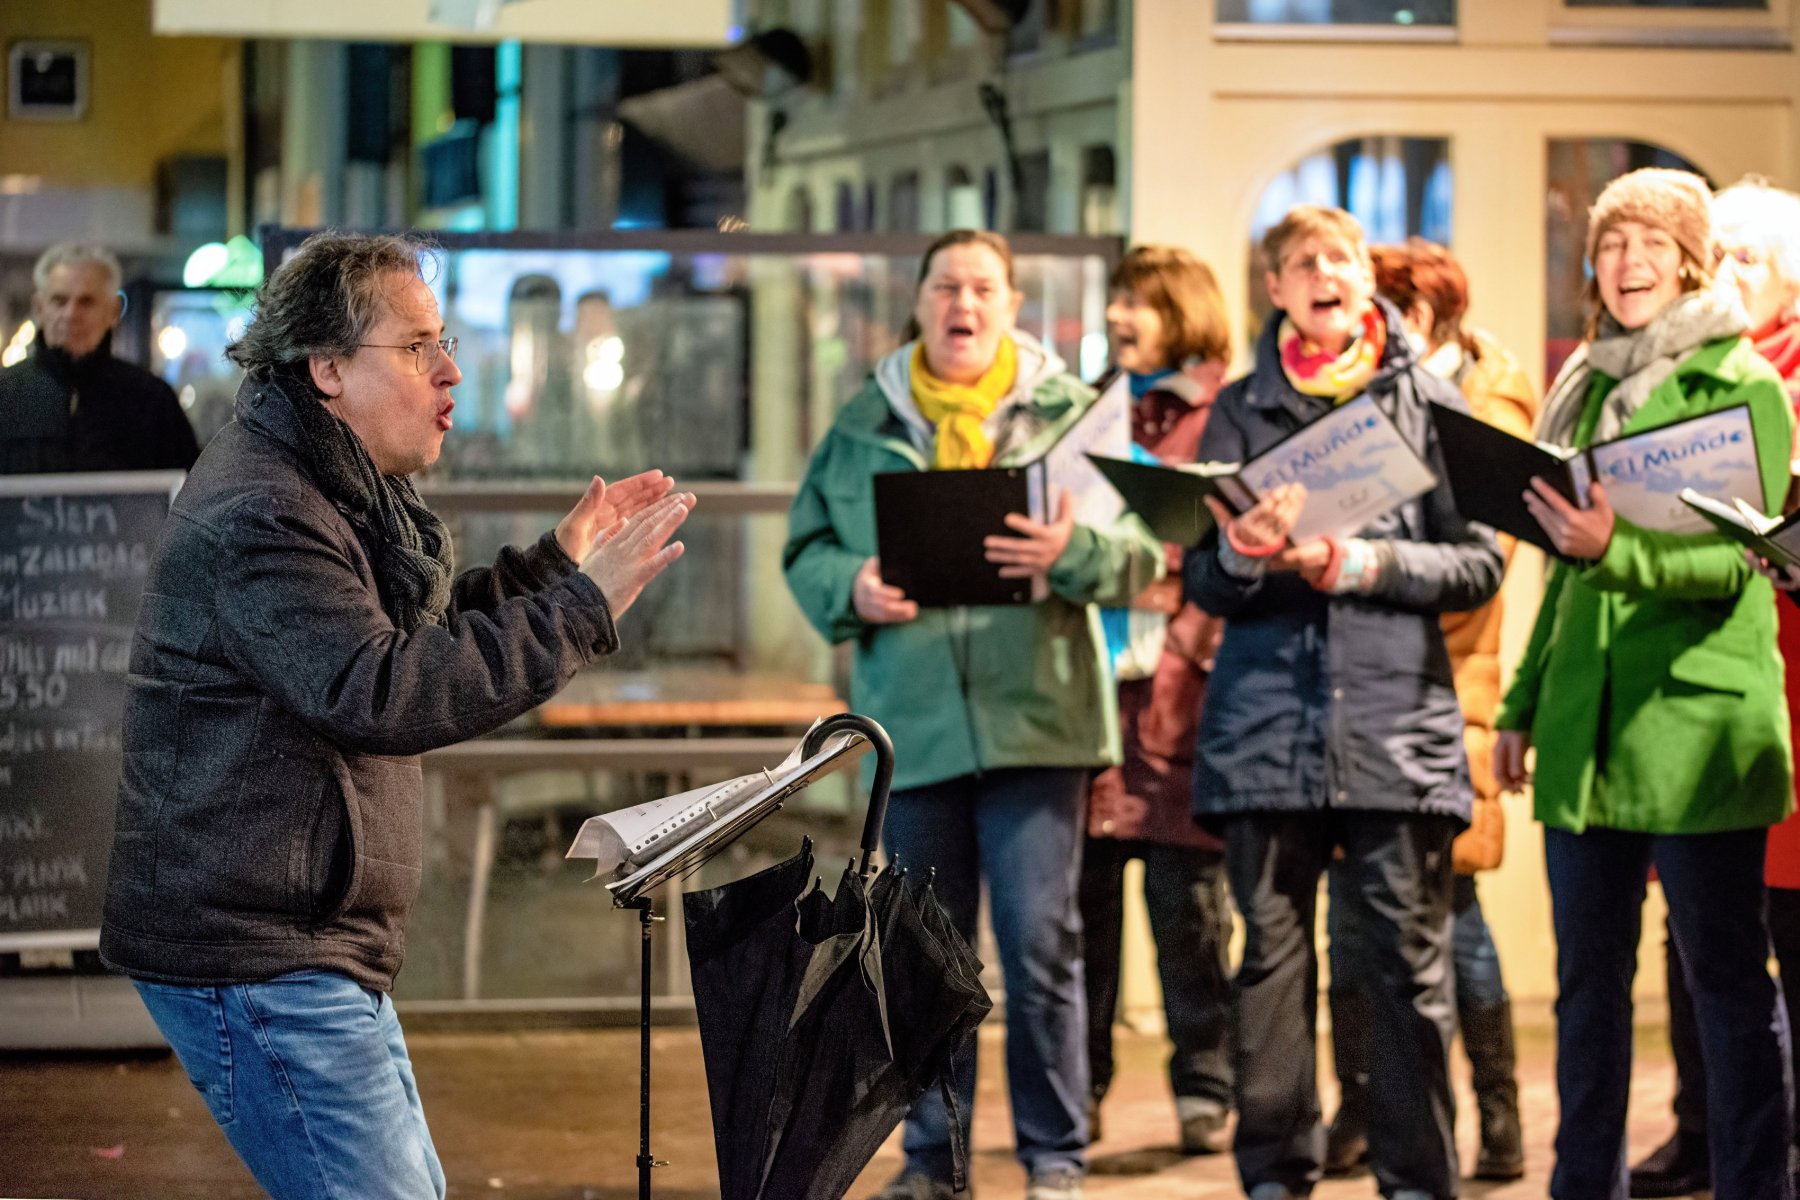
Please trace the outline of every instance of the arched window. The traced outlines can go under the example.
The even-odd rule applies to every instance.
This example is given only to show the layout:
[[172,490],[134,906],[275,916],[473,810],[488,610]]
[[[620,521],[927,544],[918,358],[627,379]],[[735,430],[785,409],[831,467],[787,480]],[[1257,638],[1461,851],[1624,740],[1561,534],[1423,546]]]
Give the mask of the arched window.
[[1251,334],[1259,329],[1271,310],[1263,280],[1268,267],[1261,252],[1261,238],[1293,205],[1305,203],[1344,208],[1359,219],[1370,244],[1399,242],[1414,234],[1446,245],[1450,243],[1452,173],[1447,138],[1370,136],[1345,140],[1306,156],[1267,184],[1252,220],[1249,290]]

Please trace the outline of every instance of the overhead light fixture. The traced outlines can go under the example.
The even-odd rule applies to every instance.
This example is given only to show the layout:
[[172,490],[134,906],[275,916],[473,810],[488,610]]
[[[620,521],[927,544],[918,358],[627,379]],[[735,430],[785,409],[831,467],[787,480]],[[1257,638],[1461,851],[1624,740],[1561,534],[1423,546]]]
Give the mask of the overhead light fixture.
[[769,98],[791,88],[811,82],[814,66],[812,56],[804,41],[790,29],[775,28],[760,32],[712,56],[713,65],[720,76],[739,94],[751,98]]

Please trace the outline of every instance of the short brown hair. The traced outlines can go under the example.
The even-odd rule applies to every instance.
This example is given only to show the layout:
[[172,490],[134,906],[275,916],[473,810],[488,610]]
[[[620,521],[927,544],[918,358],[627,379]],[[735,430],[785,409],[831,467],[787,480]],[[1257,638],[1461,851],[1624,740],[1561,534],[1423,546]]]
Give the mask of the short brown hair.
[[1410,237],[1405,244],[1370,247],[1377,291],[1406,313],[1422,299],[1431,306],[1435,320],[1430,335],[1435,346],[1456,340],[1471,356],[1480,357],[1473,338],[1464,334],[1461,324],[1469,303],[1468,281],[1462,266],[1447,248],[1419,237]]
[[1311,236],[1341,239],[1346,243],[1365,268],[1371,268],[1369,250],[1362,227],[1355,217],[1344,209],[1308,204],[1292,206],[1279,222],[1265,233],[1261,244],[1270,272],[1280,274],[1286,249],[1292,242]]
[[1187,250],[1169,245],[1144,245],[1132,248],[1110,274],[1109,289],[1131,291],[1156,311],[1162,322],[1171,367],[1192,359],[1223,362],[1230,357],[1230,328],[1222,294],[1212,270]]

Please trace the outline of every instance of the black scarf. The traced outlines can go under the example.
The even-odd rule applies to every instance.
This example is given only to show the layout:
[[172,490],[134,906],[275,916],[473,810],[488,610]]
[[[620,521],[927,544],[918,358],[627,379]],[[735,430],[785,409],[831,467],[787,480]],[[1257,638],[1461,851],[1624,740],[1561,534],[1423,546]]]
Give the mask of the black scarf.
[[453,547],[443,522],[423,503],[409,477],[384,475],[376,467],[360,439],[349,426],[326,409],[311,381],[296,373],[279,373],[275,381],[296,415],[305,446],[301,450],[328,497],[369,521],[378,536],[376,576],[383,607],[399,629],[409,633],[424,625],[446,625],[453,571]]

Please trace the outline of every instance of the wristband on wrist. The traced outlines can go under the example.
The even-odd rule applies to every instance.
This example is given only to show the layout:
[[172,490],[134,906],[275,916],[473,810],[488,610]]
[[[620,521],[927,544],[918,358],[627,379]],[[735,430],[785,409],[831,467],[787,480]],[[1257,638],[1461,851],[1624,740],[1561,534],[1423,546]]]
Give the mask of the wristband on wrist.
[[1315,585],[1317,589],[1328,593],[1336,590],[1339,578],[1346,556],[1345,543],[1334,537],[1323,538],[1329,549],[1329,558]]
[[1230,522],[1223,527],[1222,533],[1234,552],[1248,558],[1266,558],[1277,554],[1283,547],[1286,542],[1277,542],[1266,545],[1252,545],[1241,540],[1233,531]]
[[1382,555],[1375,542],[1362,539],[1348,539],[1343,543],[1342,562],[1335,564],[1337,573],[1327,589],[1337,593],[1366,593],[1374,588],[1379,580],[1382,564]]

